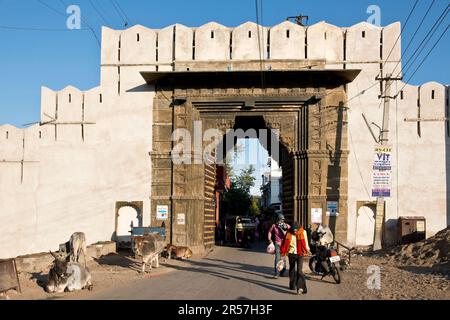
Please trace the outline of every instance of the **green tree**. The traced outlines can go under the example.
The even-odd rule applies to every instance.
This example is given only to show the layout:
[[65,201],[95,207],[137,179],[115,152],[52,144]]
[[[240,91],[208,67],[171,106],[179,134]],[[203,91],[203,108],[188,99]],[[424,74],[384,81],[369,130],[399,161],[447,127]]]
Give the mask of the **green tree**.
[[222,198],[222,206],[225,211],[228,215],[245,215],[253,213],[252,204],[252,197],[250,191],[251,187],[255,186],[255,177],[253,177],[253,173],[255,172],[255,168],[251,165],[247,168],[242,170],[238,176],[231,177],[231,184],[230,189],[223,193]]
[[248,168],[241,170],[241,174],[237,177],[236,182],[241,189],[245,190],[248,194],[250,197],[250,190],[255,184],[255,180],[257,179],[253,176],[256,170],[254,166],[250,165]]
[[249,207],[250,215],[255,216],[255,217],[260,215],[260,209],[258,205],[257,199],[254,197],[252,197],[251,202],[250,209]]

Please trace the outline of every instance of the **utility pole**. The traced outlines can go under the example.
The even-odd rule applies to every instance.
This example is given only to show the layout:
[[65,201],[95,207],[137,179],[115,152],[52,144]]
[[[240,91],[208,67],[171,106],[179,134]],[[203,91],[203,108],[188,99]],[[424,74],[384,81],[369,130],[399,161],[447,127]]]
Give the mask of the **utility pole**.
[[[384,99],[383,115],[382,130],[381,129],[380,139],[379,143],[383,146],[387,146],[389,139],[389,122],[390,100],[396,98],[390,96],[391,92],[391,85],[394,80],[402,80],[402,78],[392,78],[392,74],[387,74],[387,77],[377,77],[376,80],[381,81],[385,81],[385,85],[384,96],[380,97]],[[375,227],[373,250],[378,250],[382,249],[382,242],[384,225],[385,217],[385,200],[383,196],[378,196],[376,204]]]

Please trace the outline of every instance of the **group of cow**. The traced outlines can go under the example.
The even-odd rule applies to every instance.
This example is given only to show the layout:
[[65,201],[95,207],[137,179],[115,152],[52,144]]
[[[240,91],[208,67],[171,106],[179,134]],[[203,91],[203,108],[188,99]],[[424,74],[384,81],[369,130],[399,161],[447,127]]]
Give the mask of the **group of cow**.
[[[84,233],[78,232],[72,235],[69,242],[69,252],[65,257],[63,253],[59,255],[50,252],[54,259],[49,272],[47,285],[45,289],[49,293],[61,293],[67,291],[71,292],[77,290],[87,289],[91,290],[93,289],[91,273],[87,267],[86,254],[87,249],[86,242],[86,237]],[[84,260],[84,265],[80,265],[79,261],[82,253]]]
[[[71,292],[84,289],[93,290],[93,286],[91,273],[88,267],[86,258],[87,254],[86,237],[81,231],[73,234],[67,244],[69,250],[59,255],[50,252],[54,259],[49,271],[48,280],[45,290],[49,293],[61,293],[66,291]],[[169,259],[173,258],[188,259],[192,257],[193,253],[188,247],[178,247],[171,244],[166,245],[163,237],[158,233],[154,233],[143,236],[138,236],[133,238],[133,242],[132,249],[135,255],[141,259],[142,267],[142,272],[145,273],[147,264],[152,269],[154,262],[157,269],[159,266],[159,256],[162,255]],[[79,263],[82,254],[84,261],[84,265]]]

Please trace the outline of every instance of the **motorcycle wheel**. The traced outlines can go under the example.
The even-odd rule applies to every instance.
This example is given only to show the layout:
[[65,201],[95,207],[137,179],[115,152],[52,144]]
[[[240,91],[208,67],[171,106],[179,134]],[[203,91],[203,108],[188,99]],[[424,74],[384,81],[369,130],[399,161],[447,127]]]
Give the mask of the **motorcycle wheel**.
[[[309,263],[309,267],[312,273],[313,273],[317,275],[321,275],[321,277],[324,273],[317,270],[317,268],[321,268],[317,265],[320,263],[319,262],[316,256],[314,256],[310,258]],[[321,270],[323,269],[319,269]]]
[[336,284],[340,284],[341,282],[340,267],[337,267],[336,264],[332,264],[332,274],[334,281],[335,279]]
[[309,261],[309,269],[312,271],[310,272],[316,273],[315,269],[317,261],[316,257],[311,257]]

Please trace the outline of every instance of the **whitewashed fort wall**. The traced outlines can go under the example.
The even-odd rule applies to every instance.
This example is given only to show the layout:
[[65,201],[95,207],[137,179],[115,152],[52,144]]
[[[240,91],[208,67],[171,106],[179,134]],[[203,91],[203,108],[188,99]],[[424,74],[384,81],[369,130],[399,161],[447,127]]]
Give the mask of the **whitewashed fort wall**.
[[[157,30],[138,26],[123,30],[102,29],[101,80],[99,87],[83,92],[70,86],[58,92],[42,88],[41,123],[21,130],[6,124],[0,127],[0,259],[55,249],[75,231],[85,231],[89,243],[110,240],[115,230],[115,205],[117,201],[143,201],[144,226],[150,224],[151,166],[149,153],[152,149],[152,108],[154,91],[145,84],[139,72],[182,70],[184,62],[207,61],[244,61],[264,59],[264,68],[270,69],[272,60],[311,60],[310,68],[320,68],[314,61],[325,60],[328,69],[362,69],[361,73],[354,82],[348,85],[348,94],[350,98],[374,84],[376,75],[401,72],[401,40],[393,47],[400,33],[399,22],[382,28],[364,22],[345,29],[321,22],[305,28],[287,21],[269,28],[247,22],[233,29],[211,22],[195,29],[178,24]],[[447,151],[449,144],[449,129],[444,117],[448,116],[448,87],[435,83],[428,83],[418,87],[406,85],[404,95],[391,102],[390,141],[394,151],[393,180],[393,196],[387,200],[387,227],[392,229],[392,221],[399,215],[419,215],[427,217],[428,236],[448,225]],[[348,244],[356,244],[358,236],[363,243],[371,227],[370,212],[364,211],[368,218],[358,221],[358,202],[370,202],[371,164],[375,143],[361,115],[381,126],[380,86],[376,85],[348,103],[350,136],[348,215]],[[438,118],[442,121],[420,122],[420,132],[417,122],[405,122],[404,118],[419,118]],[[399,81],[391,88],[394,93],[404,85]],[[390,52],[388,62],[383,64]]]

